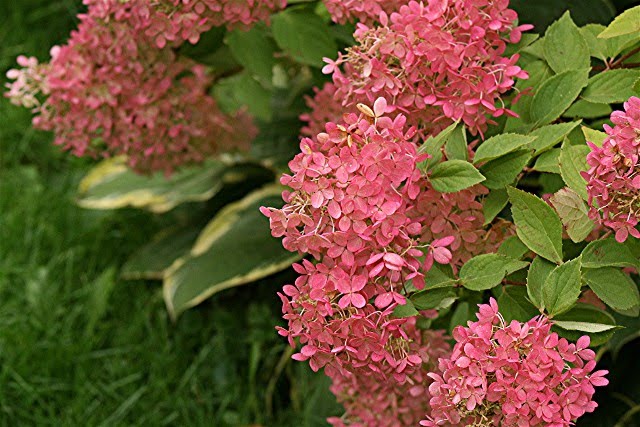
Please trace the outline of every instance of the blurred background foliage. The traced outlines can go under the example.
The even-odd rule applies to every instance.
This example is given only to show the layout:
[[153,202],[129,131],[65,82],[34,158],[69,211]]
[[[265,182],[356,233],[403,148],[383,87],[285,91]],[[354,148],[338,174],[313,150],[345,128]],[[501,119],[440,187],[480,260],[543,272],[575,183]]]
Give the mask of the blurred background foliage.
[[[254,165],[248,180],[237,180],[232,167],[224,172],[229,181],[210,197],[192,198],[204,202],[181,205],[162,215],[121,205],[119,210],[91,210],[78,207],[76,190],[95,163],[61,153],[51,143],[51,136],[31,129],[29,112],[10,106],[5,98],[0,99],[0,422],[4,425],[109,425],[322,426],[326,417],[341,412],[330,393],[325,376],[311,374],[306,364],[289,363],[290,349],[272,328],[280,322],[280,303],[275,291],[296,276],[289,269],[270,275],[246,287],[229,288],[172,321],[163,301],[163,291],[152,280],[175,259],[146,272],[134,264],[145,252],[141,247],[162,231],[180,235],[186,252],[211,216],[260,185],[273,180],[273,170],[281,169],[297,148],[298,113],[304,108],[301,95],[323,80],[314,63],[297,79],[287,80],[289,66],[285,60],[273,68],[281,77],[236,75],[220,83],[217,94],[228,99],[227,110],[237,108],[246,96],[264,96],[270,108],[252,110],[263,130],[253,150],[254,158],[269,159],[268,166]],[[75,16],[82,8],[79,0],[25,0],[0,2],[0,82],[4,84],[4,72],[13,65],[16,56],[23,53],[47,60],[50,46],[63,42],[75,25]],[[611,426],[614,419],[627,426],[639,425],[640,383],[633,370],[640,344],[633,335],[620,333],[620,339],[630,341],[618,354],[605,353],[602,364],[612,371],[612,385],[597,395],[602,408],[579,422],[580,426]],[[606,24],[620,11],[638,2],[627,0],[511,0],[524,22],[534,23],[540,33],[568,8],[579,25],[592,22]],[[219,46],[224,34],[212,30],[208,39],[184,52],[205,61],[211,53],[207,46]],[[331,26],[335,47],[348,43],[350,35]],[[234,67],[232,62],[212,64],[224,73],[225,67]],[[223,48],[246,40],[229,38]],[[90,206],[89,196],[81,194],[83,204]],[[278,81],[280,86],[254,84]]]

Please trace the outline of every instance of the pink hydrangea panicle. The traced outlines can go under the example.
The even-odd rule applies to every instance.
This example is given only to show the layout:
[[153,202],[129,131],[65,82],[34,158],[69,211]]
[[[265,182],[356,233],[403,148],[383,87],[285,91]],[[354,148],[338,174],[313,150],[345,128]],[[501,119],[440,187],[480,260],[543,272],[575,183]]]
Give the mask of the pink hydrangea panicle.
[[[87,13],[79,15],[79,25],[65,45],[52,49],[50,63],[39,65],[35,59],[18,58],[23,71],[11,71],[8,76],[15,79],[7,94],[12,100],[35,107],[34,127],[54,131],[55,143],[79,156],[106,157],[117,155],[126,155],[130,166],[140,172],[162,171],[168,174],[180,165],[199,163],[206,158],[227,150],[246,149],[257,131],[243,111],[233,115],[223,113],[208,92],[212,81],[204,66],[177,56],[171,48],[161,49],[155,42],[157,34],[149,35],[147,31],[152,22],[161,21],[160,15],[173,7],[194,5],[199,2],[157,2],[150,5],[147,1],[85,0],[88,7]],[[184,40],[174,38],[174,47]]]
[[[386,383],[387,390],[412,390],[417,394],[418,376],[426,378],[422,368],[426,358],[417,344],[420,333],[415,330],[414,319],[393,317],[395,307],[406,303],[406,290],[411,286],[418,289],[424,288],[425,259],[442,263],[450,263],[453,237],[445,236],[433,241],[424,239],[421,213],[414,206],[425,180],[417,166],[426,156],[419,153],[413,139],[415,129],[406,126],[404,115],[388,116],[386,99],[378,98],[371,105],[360,104],[339,123],[329,122],[314,139],[302,138],[301,151],[289,164],[291,173],[283,176],[280,182],[290,188],[282,194],[286,205],[281,209],[263,207],[261,211],[269,218],[273,236],[283,237],[283,246],[289,250],[312,254],[316,262],[305,260],[294,267],[300,275],[294,284],[285,286],[281,295],[286,327],[277,329],[294,346],[297,342],[303,347],[293,357],[297,360],[308,360],[313,370],[323,369],[334,381],[334,390],[345,404],[350,417],[369,423],[372,408],[360,406],[371,399],[390,404],[395,395],[376,396],[367,391],[372,383]],[[388,409],[383,425],[393,425],[394,411],[408,411],[411,405],[424,406],[405,398],[400,409],[398,402]],[[344,394],[367,396],[359,403],[346,398]],[[419,420],[419,409],[410,416],[415,423]]]
[[[374,27],[359,23],[354,34],[357,44],[333,60],[327,58],[323,73],[332,74],[334,102],[328,103],[330,89],[317,91],[318,99],[307,104],[327,111],[308,114],[309,128],[316,128],[319,118],[328,116],[336,110],[336,102],[346,107],[361,103],[369,104],[382,95],[389,103],[388,114],[404,113],[410,124],[416,126],[422,139],[443,129],[454,121],[462,121],[473,134],[482,133],[495,117],[514,113],[505,107],[501,96],[513,88],[516,79],[529,77],[517,64],[518,56],[503,57],[506,45],[519,39],[521,33],[531,26],[516,26],[517,14],[508,7],[508,1],[433,0],[421,3],[411,1],[398,7],[390,14],[380,13],[380,26]],[[356,2],[366,4],[372,13],[378,13],[373,1]],[[345,15],[332,8],[336,20],[341,21]]]
[[614,126],[604,125],[607,136],[601,147],[592,142],[587,142],[591,150],[587,157],[587,162],[590,168],[581,174],[587,181],[588,200],[590,205],[590,218],[614,231],[617,242],[624,242],[630,235],[635,238],[640,238],[638,223],[640,219],[640,98],[632,97],[624,105],[624,111],[616,111],[612,113],[611,118]]
[[384,22],[389,14],[395,11],[398,7],[398,2],[395,0],[323,0],[334,22],[342,24],[356,20],[367,25],[371,25],[377,22]]
[[585,413],[593,411],[597,406],[593,399],[595,387],[608,385],[607,371],[595,371],[595,352],[589,348],[590,340],[588,336],[582,336],[574,345],[551,331],[552,322],[542,315],[523,323],[514,320],[507,323],[500,313],[496,300],[492,298],[489,304],[479,305],[476,322],[469,321],[467,326],[457,326],[452,333],[456,343],[450,356],[439,360],[439,372],[428,374],[434,380],[429,387],[431,412],[420,424],[428,427],[446,425],[472,425],[514,427],[553,426],[570,426]]

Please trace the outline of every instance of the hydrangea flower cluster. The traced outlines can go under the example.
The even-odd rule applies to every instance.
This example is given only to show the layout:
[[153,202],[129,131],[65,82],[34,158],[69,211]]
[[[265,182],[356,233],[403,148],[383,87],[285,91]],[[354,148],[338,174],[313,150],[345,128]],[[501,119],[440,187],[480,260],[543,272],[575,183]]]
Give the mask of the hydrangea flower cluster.
[[434,373],[428,374],[435,381],[428,387],[432,396],[430,402],[432,411],[428,419],[421,422],[422,426],[460,425],[517,427],[540,426],[569,427],[578,418],[598,407],[592,399],[595,392],[594,387],[607,385],[606,371],[595,371],[595,353],[588,348],[590,341],[589,336],[583,336],[574,344],[562,339],[550,331],[552,324],[547,318],[541,316],[524,323],[513,321],[507,325],[499,312],[497,302],[492,298],[489,304],[480,305],[477,322],[468,322],[468,327],[458,326],[453,333],[456,343],[450,357],[440,359],[439,368],[442,374]]
[[302,345],[301,351],[293,356],[297,360],[308,360],[313,370],[325,369],[325,373],[336,380],[336,389],[353,387],[353,381],[369,381],[407,383],[421,368],[424,361],[415,337],[409,335],[409,319],[393,317],[395,307],[406,302],[405,295],[409,286],[420,289],[424,286],[424,273],[434,262],[449,263],[452,255],[447,247],[453,240],[453,236],[424,242],[422,218],[414,206],[424,180],[416,165],[427,156],[418,154],[416,144],[411,141],[416,129],[405,130],[406,119],[400,114],[393,120],[384,115],[387,107],[385,100],[380,97],[371,108],[359,104],[360,114],[346,114],[342,124],[327,123],[326,132],[318,134],[315,140],[304,138],[301,143],[301,152],[289,164],[292,175],[283,175],[281,182],[292,189],[282,194],[286,204],[282,209],[262,208],[262,212],[269,218],[273,236],[283,237],[284,248],[313,255],[317,263],[306,260],[293,266],[300,276],[293,285],[285,286],[281,295],[284,317],[289,326],[278,330],[294,347],[296,338]]
[[398,2],[393,0],[323,0],[334,22],[342,24],[349,22],[357,21],[367,25],[371,25],[379,21],[381,13],[389,14],[395,11],[398,7]]
[[127,155],[131,166],[141,172],[160,170],[170,173],[176,166],[196,162],[224,150],[246,146],[256,131],[244,113],[233,117],[223,114],[207,91],[212,82],[202,66],[176,56],[171,48],[159,49],[131,23],[150,13],[135,2],[122,2],[115,0],[90,0],[87,14],[80,15],[79,26],[66,45],[51,49],[51,63],[39,65],[35,59],[19,59],[25,70],[11,70],[7,75],[16,81],[9,85],[8,95],[13,101],[35,109],[34,125],[38,128],[55,132],[55,143],[79,156],[94,156]]
[[[327,64],[322,70],[332,76],[335,87],[334,101],[348,107],[359,102],[369,103],[381,96],[389,101],[390,112],[399,111],[406,114],[411,124],[417,126],[422,137],[437,132],[457,120],[463,121],[472,133],[483,132],[492,120],[486,116],[496,117],[506,114],[515,114],[504,106],[502,95],[512,89],[516,78],[527,78],[528,74],[516,65],[519,56],[503,57],[507,42],[519,42],[522,31],[529,29],[530,25],[516,26],[517,13],[508,8],[508,0],[430,0],[422,3],[412,1],[402,6],[388,17],[383,13],[380,17],[381,27],[371,27],[359,23],[355,33],[356,45],[338,56],[336,61],[325,58]],[[317,124],[311,123],[310,128],[317,128]]]
[[630,235],[636,238],[640,238],[640,232],[637,228],[640,217],[640,98],[633,97],[624,103],[624,111],[614,111],[610,117],[615,126],[604,125],[607,137],[601,146],[588,142],[591,151],[587,157],[587,161],[590,168],[581,174],[587,181],[590,210],[590,218],[613,230],[617,241],[624,242]]
[[437,362],[439,358],[447,356],[450,352],[451,348],[443,331],[435,330],[421,330],[416,327],[416,318],[411,318],[403,327],[410,340],[410,348],[422,358],[422,367],[416,370],[402,383],[394,381],[379,381],[376,377],[349,374],[348,376],[334,376],[331,391],[336,395],[337,399],[345,408],[345,413],[340,417],[329,418],[329,423],[337,427],[367,427],[371,426],[386,427],[416,426],[429,410],[428,401],[429,401],[428,386],[432,380],[426,375],[437,369]]

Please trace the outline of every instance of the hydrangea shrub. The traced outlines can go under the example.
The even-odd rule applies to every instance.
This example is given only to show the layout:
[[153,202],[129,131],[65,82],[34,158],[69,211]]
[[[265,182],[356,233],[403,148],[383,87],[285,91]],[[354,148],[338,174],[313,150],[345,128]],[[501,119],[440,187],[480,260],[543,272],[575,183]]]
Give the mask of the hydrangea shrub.
[[182,202],[211,200],[223,188],[243,183],[250,193],[216,213],[205,228],[166,234],[136,254],[126,273],[132,277],[164,278],[164,297],[173,316],[224,289],[256,280],[292,266],[296,278],[280,290],[283,323],[275,329],[294,349],[292,358],[331,378],[331,391],[345,411],[327,419],[333,426],[571,426],[598,407],[596,389],[608,385],[607,371],[598,368],[598,354],[618,349],[623,341],[612,339],[621,325],[633,329],[640,310],[638,285],[640,197],[640,8],[629,9],[607,26],[593,23],[578,26],[568,11],[545,28],[535,28],[517,14],[529,8],[509,0],[342,1],[228,0],[84,0],[86,11],[65,44],[52,48],[49,62],[18,56],[18,68],[9,71],[6,97],[34,112],[33,127],[54,132],[54,143],[76,155],[106,158],[81,184],[85,206],[106,207],[132,205],[163,213]]

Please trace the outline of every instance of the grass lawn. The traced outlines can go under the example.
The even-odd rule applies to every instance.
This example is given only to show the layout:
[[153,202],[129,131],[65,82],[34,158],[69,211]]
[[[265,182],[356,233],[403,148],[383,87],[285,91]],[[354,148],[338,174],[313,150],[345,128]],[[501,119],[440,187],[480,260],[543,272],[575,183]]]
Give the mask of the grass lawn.
[[[83,210],[74,204],[75,188],[92,162],[72,158],[51,145],[51,136],[31,129],[29,113],[0,100],[0,425],[67,425],[71,426],[156,425],[222,426],[257,425],[288,426],[323,425],[325,417],[339,412],[328,392],[324,378],[312,375],[305,364],[286,364],[279,375],[286,344],[273,330],[279,318],[279,302],[274,292],[287,277],[288,273],[248,288],[227,291],[202,307],[186,312],[174,325],[167,316],[158,283],[119,281],[117,271],[129,254],[150,238],[164,220],[139,211],[100,212]],[[3,74],[23,52],[46,60],[49,46],[63,41],[73,27],[79,1],[22,0],[18,2],[0,2],[0,70]]]

